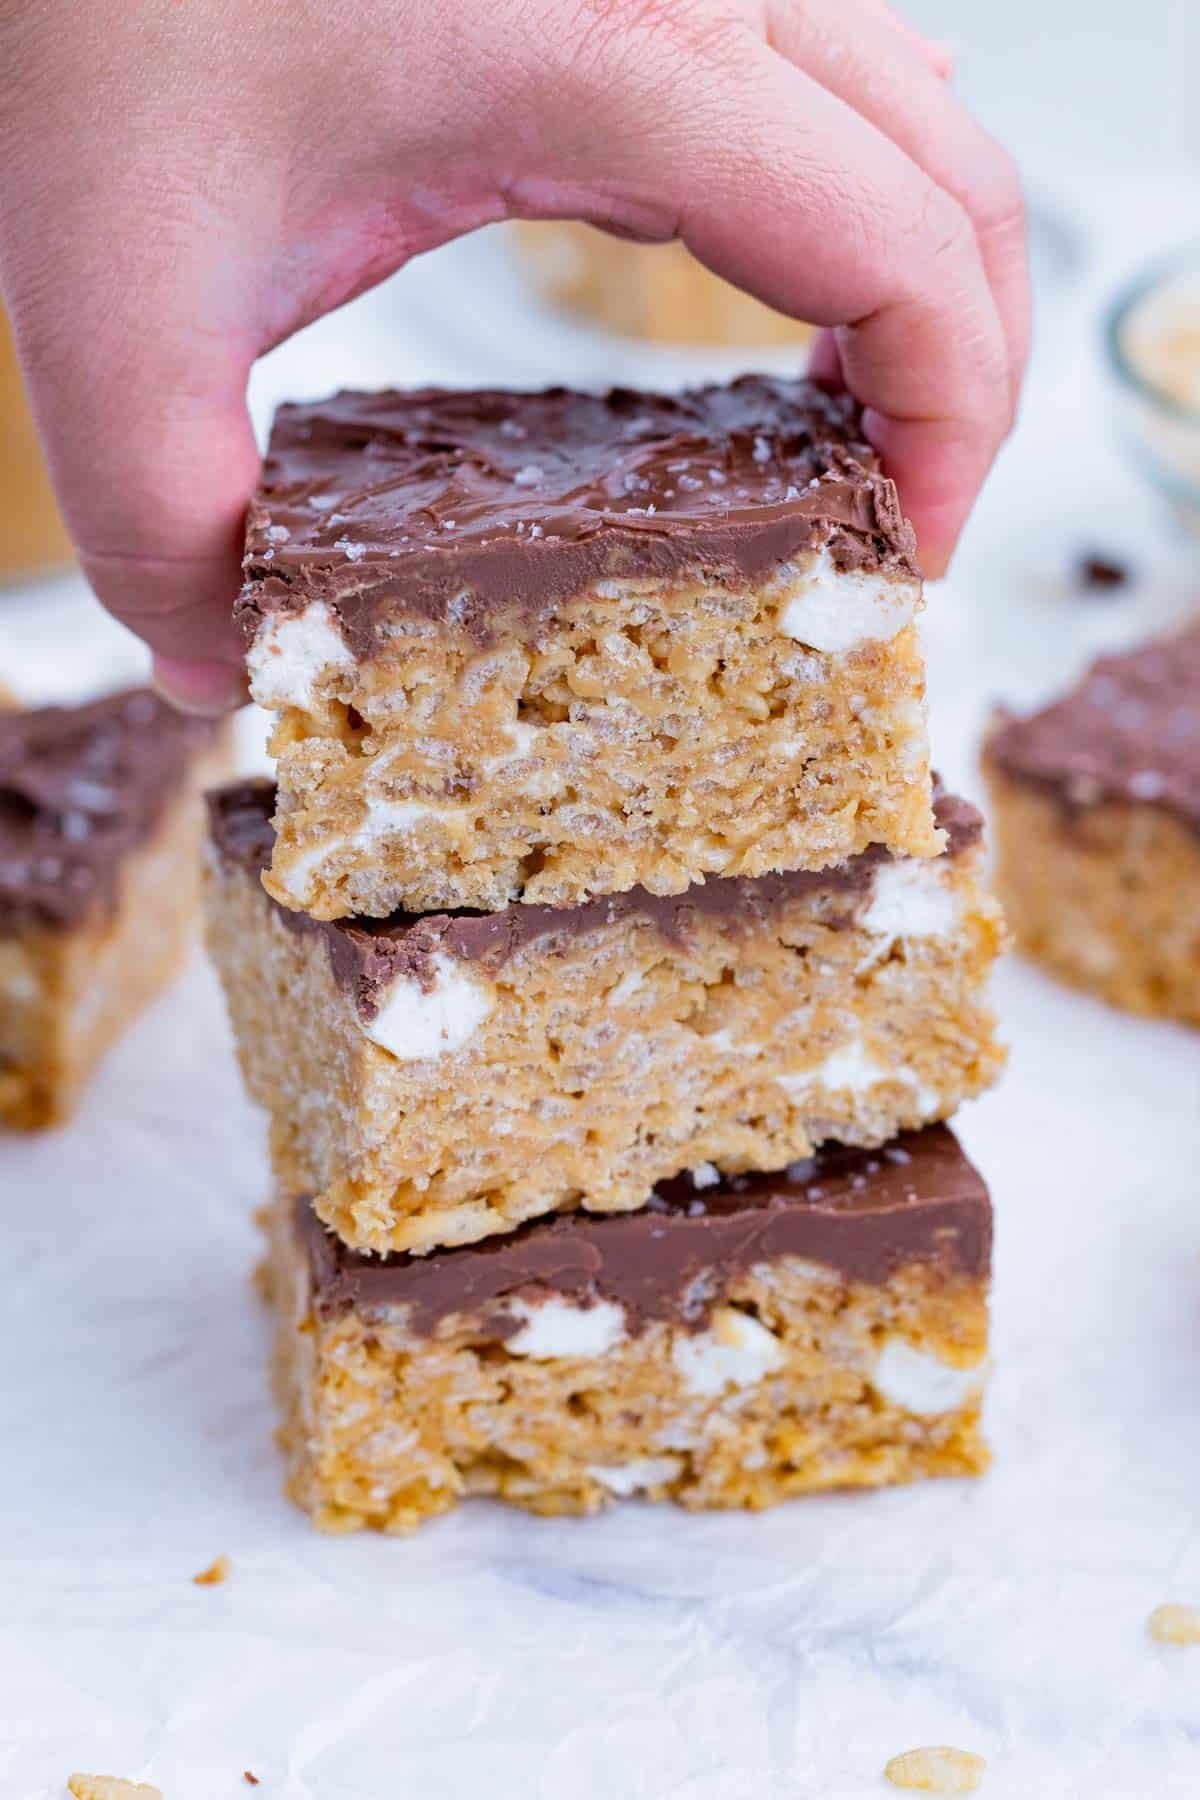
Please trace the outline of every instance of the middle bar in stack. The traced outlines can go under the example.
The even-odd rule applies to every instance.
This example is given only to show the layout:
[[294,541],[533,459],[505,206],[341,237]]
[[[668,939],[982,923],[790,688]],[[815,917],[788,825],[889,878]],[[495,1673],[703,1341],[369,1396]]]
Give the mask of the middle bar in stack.
[[252,781],[210,795],[210,940],[225,986],[249,1093],[269,1112],[275,1173],[290,1192],[313,1194],[318,1215],[354,1249],[426,1251],[508,1231],[530,1217],[577,1207],[604,1213],[640,1207],[656,1183],[707,1163],[727,1174],[780,1168],[829,1140],[874,1147],[902,1129],[944,1119],[993,1080],[1000,1064],[985,984],[1002,937],[997,905],[979,884],[980,816],[965,802],[940,796],[936,810],[949,842],[938,859],[904,859],[873,849],[832,870],[710,881],[676,897],[640,889],[568,910],[515,904],[496,914],[398,915],[386,921],[318,921],[280,906],[261,885],[273,843],[271,785]]
[[[275,710],[279,786],[244,782],[211,797],[210,931],[250,1092],[268,1111],[277,1190],[274,1289],[309,1284],[283,1334],[307,1329],[323,1222],[335,1257],[404,1258],[406,1303],[454,1269],[470,1287],[482,1240],[499,1256],[525,1232],[553,1230],[553,1255],[592,1257],[593,1214],[652,1214],[672,1181],[720,1193],[732,1218],[757,1205],[738,1179],[761,1172],[779,1205],[822,1206],[820,1179],[798,1197],[780,1172],[830,1143],[871,1149],[947,1117],[992,1080],[1001,1061],[984,987],[1003,934],[997,907],[979,884],[979,816],[933,786],[929,769],[912,534],[849,405],[805,383],[756,379],[673,398],[626,393],[352,395],[281,414],[248,530],[243,616],[255,697]],[[314,1476],[291,1419],[295,1488],[320,1517],[343,1506],[336,1471]],[[281,1363],[300,1372],[288,1408],[308,1416],[306,1362],[283,1345]],[[870,1214],[870,1237],[889,1269],[887,1212]],[[854,1173],[849,1192],[880,1180],[875,1163]],[[403,1354],[433,1369],[419,1333]],[[880,1426],[909,1442],[911,1419]]]

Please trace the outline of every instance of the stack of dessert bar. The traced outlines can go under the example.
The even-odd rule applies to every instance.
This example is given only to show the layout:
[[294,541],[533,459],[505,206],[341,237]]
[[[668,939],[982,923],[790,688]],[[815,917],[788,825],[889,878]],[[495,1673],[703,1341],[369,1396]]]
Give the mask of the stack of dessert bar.
[[274,712],[278,786],[244,782],[211,796],[210,931],[250,1092],[268,1113],[275,1180],[269,1276],[279,1315],[277,1364],[291,1491],[324,1527],[406,1529],[475,1492],[546,1512],[587,1511],[634,1492],[697,1506],[760,1506],[800,1491],[978,1470],[990,1233],[988,1194],[942,1121],[992,1080],[1000,1062],[984,985],[1002,936],[997,907],[980,886],[978,815],[933,785],[927,754],[913,537],[848,405],[805,383],[752,379],[682,395],[475,392],[349,395],[280,412],[249,529],[242,614],[254,695]]

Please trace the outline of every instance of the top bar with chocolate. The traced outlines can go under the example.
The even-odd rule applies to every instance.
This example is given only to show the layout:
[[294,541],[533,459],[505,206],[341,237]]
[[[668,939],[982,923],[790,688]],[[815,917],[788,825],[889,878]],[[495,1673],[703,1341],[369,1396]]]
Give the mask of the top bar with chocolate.
[[248,526],[241,617],[254,698],[278,714],[279,810],[269,889],[281,903],[324,918],[458,907],[498,910],[517,900],[563,907],[639,885],[670,894],[706,877],[832,866],[876,843],[905,855],[936,855],[924,721],[923,667],[913,622],[922,597],[912,535],[850,403],[803,381],[754,378],[684,394],[447,392],[353,394],[281,410]]

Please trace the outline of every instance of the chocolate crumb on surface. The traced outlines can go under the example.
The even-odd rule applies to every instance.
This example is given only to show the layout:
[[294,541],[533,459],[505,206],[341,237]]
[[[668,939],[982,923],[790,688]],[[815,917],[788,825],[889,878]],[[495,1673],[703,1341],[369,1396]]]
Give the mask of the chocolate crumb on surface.
[[985,1276],[991,1263],[991,1207],[985,1184],[946,1126],[904,1133],[882,1150],[869,1151],[830,1146],[776,1174],[723,1177],[698,1192],[690,1173],[658,1186],[642,1211],[602,1215],[575,1213],[526,1222],[509,1235],[420,1256],[405,1253],[381,1258],[349,1250],[326,1232],[307,1199],[297,1200],[296,1225],[309,1250],[315,1305],[322,1314],[406,1305],[414,1328],[430,1334],[445,1316],[499,1306],[486,1325],[501,1342],[518,1324],[503,1315],[504,1299],[533,1291],[564,1295],[583,1307],[604,1299],[622,1305],[631,1333],[658,1319],[689,1328],[702,1328],[715,1301],[702,1276],[717,1269],[724,1285],[756,1264],[791,1255],[834,1268],[845,1281],[879,1284],[911,1262],[932,1262],[972,1278]]
[[536,620],[602,579],[703,576],[716,584],[752,581],[795,554],[823,545],[841,570],[886,569],[916,577],[915,539],[850,400],[801,379],[750,376],[672,396],[616,388],[607,393],[414,390],[409,392],[339,393],[321,402],[280,407],[247,526],[243,590],[237,610],[249,642],[267,613],[300,609],[317,596],[333,605],[352,650],[369,654],[379,621],[401,612],[419,615],[485,642],[500,616]]
[[[270,901],[284,927],[296,933],[316,932],[324,938],[335,979],[354,996],[359,1016],[368,1021],[377,1013],[381,996],[393,980],[405,976],[431,986],[434,957],[447,955],[495,968],[529,944],[558,933],[580,934],[630,917],[645,916],[672,943],[685,939],[698,915],[754,924],[793,897],[824,892],[846,895],[851,901],[866,890],[876,867],[892,859],[889,850],[877,845],[844,863],[817,871],[797,871],[753,877],[714,877],[674,895],[656,895],[641,887],[563,908],[513,902],[497,913],[457,912],[417,915],[400,912],[381,920],[353,918],[322,922]],[[207,795],[210,841],[221,860],[257,871],[269,866],[274,839],[275,788],[267,779],[253,779],[225,785]],[[935,786],[935,822],[946,834],[948,856],[962,854],[981,840],[982,816],[970,803]]]
[[1088,590],[1110,591],[1128,586],[1132,578],[1132,571],[1124,561],[1100,552],[1090,551],[1080,556],[1076,565],[1076,574],[1079,585]]

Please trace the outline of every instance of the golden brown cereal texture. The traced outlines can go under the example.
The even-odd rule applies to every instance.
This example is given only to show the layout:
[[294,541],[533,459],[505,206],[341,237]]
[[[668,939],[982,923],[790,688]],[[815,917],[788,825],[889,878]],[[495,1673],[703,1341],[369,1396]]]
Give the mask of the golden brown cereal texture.
[[617,333],[658,342],[717,347],[727,345],[764,348],[803,345],[813,337],[813,327],[779,313],[711,273],[678,242],[664,245],[636,245],[571,221],[521,221],[512,230],[542,292],[554,302]]
[[986,1768],[986,1761],[978,1755],[949,1747],[927,1747],[911,1750],[892,1758],[885,1767],[885,1776],[895,1787],[944,1794],[974,1793],[980,1787]]
[[1129,1012],[1171,1018],[1200,1026],[1200,840],[1171,817],[1149,805],[1102,804],[1070,815],[1043,791],[988,769],[997,853],[997,886],[1018,947],[1061,980]]
[[431,1337],[413,1334],[401,1307],[322,1318],[310,1305],[308,1259],[294,1232],[294,1203],[280,1199],[275,1208],[272,1249],[279,1313],[274,1367],[289,1492],[322,1529],[406,1532],[470,1495],[488,1495],[545,1515],[593,1513],[627,1491],[693,1508],[762,1508],[803,1492],[891,1484],[934,1475],[975,1475],[987,1466],[977,1388],[957,1410],[933,1417],[910,1414],[883,1397],[870,1382],[880,1347],[893,1334],[959,1368],[983,1370],[987,1339],[986,1291],[983,1282],[924,1265],[903,1268],[885,1285],[846,1284],[834,1271],[792,1258],[757,1267],[729,1283],[709,1325],[719,1337],[722,1315],[752,1319],[778,1341],[777,1367],[750,1385],[698,1393],[673,1353],[688,1331],[658,1321],[599,1356],[542,1358],[512,1354],[468,1315],[448,1316]]
[[314,684],[309,707],[285,706],[272,736],[279,788],[276,847],[266,886],[281,903],[322,919],[463,907],[496,910],[514,900],[564,907],[641,884],[658,893],[675,893],[707,875],[742,875],[835,865],[875,843],[912,855],[936,855],[925,719],[923,662],[915,626],[835,655],[816,653],[782,633],[779,619],[797,575],[756,592],[629,580],[565,606],[527,642],[516,635],[490,651],[413,615],[394,621],[384,652],[325,672]]
[[221,865],[208,878],[209,941],[224,983],[247,1088],[269,1114],[275,1174],[294,1192],[314,1193],[321,1217],[355,1248],[426,1251],[510,1230],[525,1218],[579,1206],[598,1212],[635,1209],[657,1182],[706,1161],[729,1173],[782,1167],[827,1139],[873,1147],[903,1129],[944,1118],[995,1079],[1002,1062],[985,984],[1003,937],[998,907],[978,886],[978,853],[946,858],[943,877],[957,901],[957,924],[943,935],[888,940],[845,925],[846,897],[835,890],[793,896],[758,922],[700,916],[685,942],[671,943],[643,916],[527,944],[490,975],[492,1009],[460,1050],[402,1062],[367,1036],[350,995],[334,982],[321,934],[289,931],[250,871]]
[[150,1000],[176,977],[185,959],[197,921],[201,782],[224,772],[224,752],[201,760],[193,785],[168,808],[154,834],[127,858],[119,873],[115,911],[72,930],[31,926],[0,938],[0,1126],[34,1130],[59,1123],[70,1115],[97,1064]]

